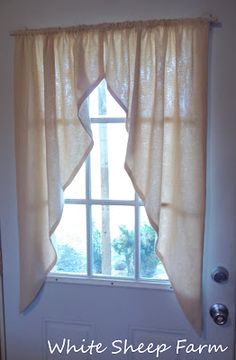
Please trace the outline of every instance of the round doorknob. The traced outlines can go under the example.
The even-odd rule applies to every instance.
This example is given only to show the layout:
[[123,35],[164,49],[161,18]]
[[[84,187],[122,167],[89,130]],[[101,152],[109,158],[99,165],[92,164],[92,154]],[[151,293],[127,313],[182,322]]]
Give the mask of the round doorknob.
[[229,313],[227,308],[224,304],[220,304],[219,303],[212,305],[209,312],[214,321],[217,325],[222,325],[226,324],[226,323],[228,319],[228,315]]

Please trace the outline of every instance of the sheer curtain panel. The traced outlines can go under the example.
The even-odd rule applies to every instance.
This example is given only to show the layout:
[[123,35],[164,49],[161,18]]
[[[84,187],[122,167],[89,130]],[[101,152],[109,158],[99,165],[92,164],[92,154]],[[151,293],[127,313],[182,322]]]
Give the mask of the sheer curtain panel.
[[42,286],[48,273],[55,263],[56,253],[49,238],[59,222],[63,209],[63,192],[80,168],[93,146],[92,134],[89,119],[86,115],[86,98],[104,77],[111,93],[127,113],[127,129],[129,137],[125,162],[125,167],[139,195],[143,201],[150,221],[158,234],[157,252],[163,262],[179,302],[192,325],[199,333],[201,328],[201,307],[205,190],[205,150],[207,107],[207,75],[209,22],[204,19],[188,19],[79,26],[74,28],[37,30],[18,32],[15,36],[15,110],[16,158],[19,235],[20,251],[20,279],[21,297],[20,306],[21,312],[30,304]]

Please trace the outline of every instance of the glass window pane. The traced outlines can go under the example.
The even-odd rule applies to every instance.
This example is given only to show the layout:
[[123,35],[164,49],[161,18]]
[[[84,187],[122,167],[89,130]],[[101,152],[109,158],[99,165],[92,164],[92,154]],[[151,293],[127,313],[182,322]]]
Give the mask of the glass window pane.
[[85,206],[81,205],[74,205],[66,204],[64,207],[63,215],[61,220],[59,224],[52,237],[53,242],[58,256],[58,260],[55,266],[51,272],[73,273],[82,274],[87,274],[87,245],[86,222],[86,210]]
[[155,247],[157,238],[157,234],[151,225],[146,214],[145,208],[142,205],[140,208],[140,276],[143,278],[163,280],[168,280],[168,277],[162,264],[156,254]]
[[126,118],[126,114],[124,110],[123,109],[113,97],[110,93],[107,88],[106,80],[102,80],[98,86],[93,91],[89,96],[89,114],[91,118],[105,117],[122,118]]
[[85,199],[86,190],[85,185],[85,171],[86,167],[85,163],[84,163],[77,174],[74,178],[70,185],[65,189],[64,194],[64,198],[67,199]]
[[134,277],[134,240],[135,236],[134,231],[134,208],[129,206],[106,206],[94,205],[92,208],[92,221],[93,227],[92,231],[93,267],[93,273],[99,275],[104,275],[118,277]]
[[90,118],[95,118],[99,116],[99,113],[98,108],[99,110],[98,103],[98,88],[96,87],[89,96],[89,114]]
[[107,116],[112,117],[121,117],[126,118],[126,114],[122,107],[120,106],[110,93],[111,92],[107,91]]
[[124,123],[114,124],[93,124],[92,127],[94,142],[94,147],[91,153],[91,186],[92,198],[98,199],[129,200],[134,200],[134,189],[130,179],[124,168],[124,164],[126,151],[127,137],[127,133]]

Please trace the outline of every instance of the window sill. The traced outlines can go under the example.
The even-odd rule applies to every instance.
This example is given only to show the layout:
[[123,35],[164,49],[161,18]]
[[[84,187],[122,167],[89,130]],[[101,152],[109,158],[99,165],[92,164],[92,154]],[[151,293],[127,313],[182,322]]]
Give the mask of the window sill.
[[128,279],[118,279],[102,277],[93,277],[89,278],[71,274],[62,274],[50,273],[45,281],[48,283],[59,283],[66,284],[89,285],[98,286],[121,287],[133,288],[152,289],[169,291],[173,291],[173,288],[168,280],[159,280],[158,282],[149,280],[139,280],[139,281]]

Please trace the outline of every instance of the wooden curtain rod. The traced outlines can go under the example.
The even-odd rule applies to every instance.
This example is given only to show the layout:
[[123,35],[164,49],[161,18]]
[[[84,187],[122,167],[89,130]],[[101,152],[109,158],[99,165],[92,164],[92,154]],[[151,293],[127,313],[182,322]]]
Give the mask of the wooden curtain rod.
[[94,30],[98,29],[105,30],[112,28],[129,28],[141,26],[146,26],[153,27],[159,24],[167,25],[173,23],[199,21],[207,22],[212,25],[218,25],[219,23],[218,18],[212,15],[208,15],[201,17],[194,18],[172,19],[165,19],[142,21],[132,21],[112,23],[105,23],[90,25],[82,25],[67,27],[37,28],[31,29],[27,28],[10,32],[10,36],[29,35],[51,33],[55,33],[64,31],[73,32],[80,32],[93,29]]

